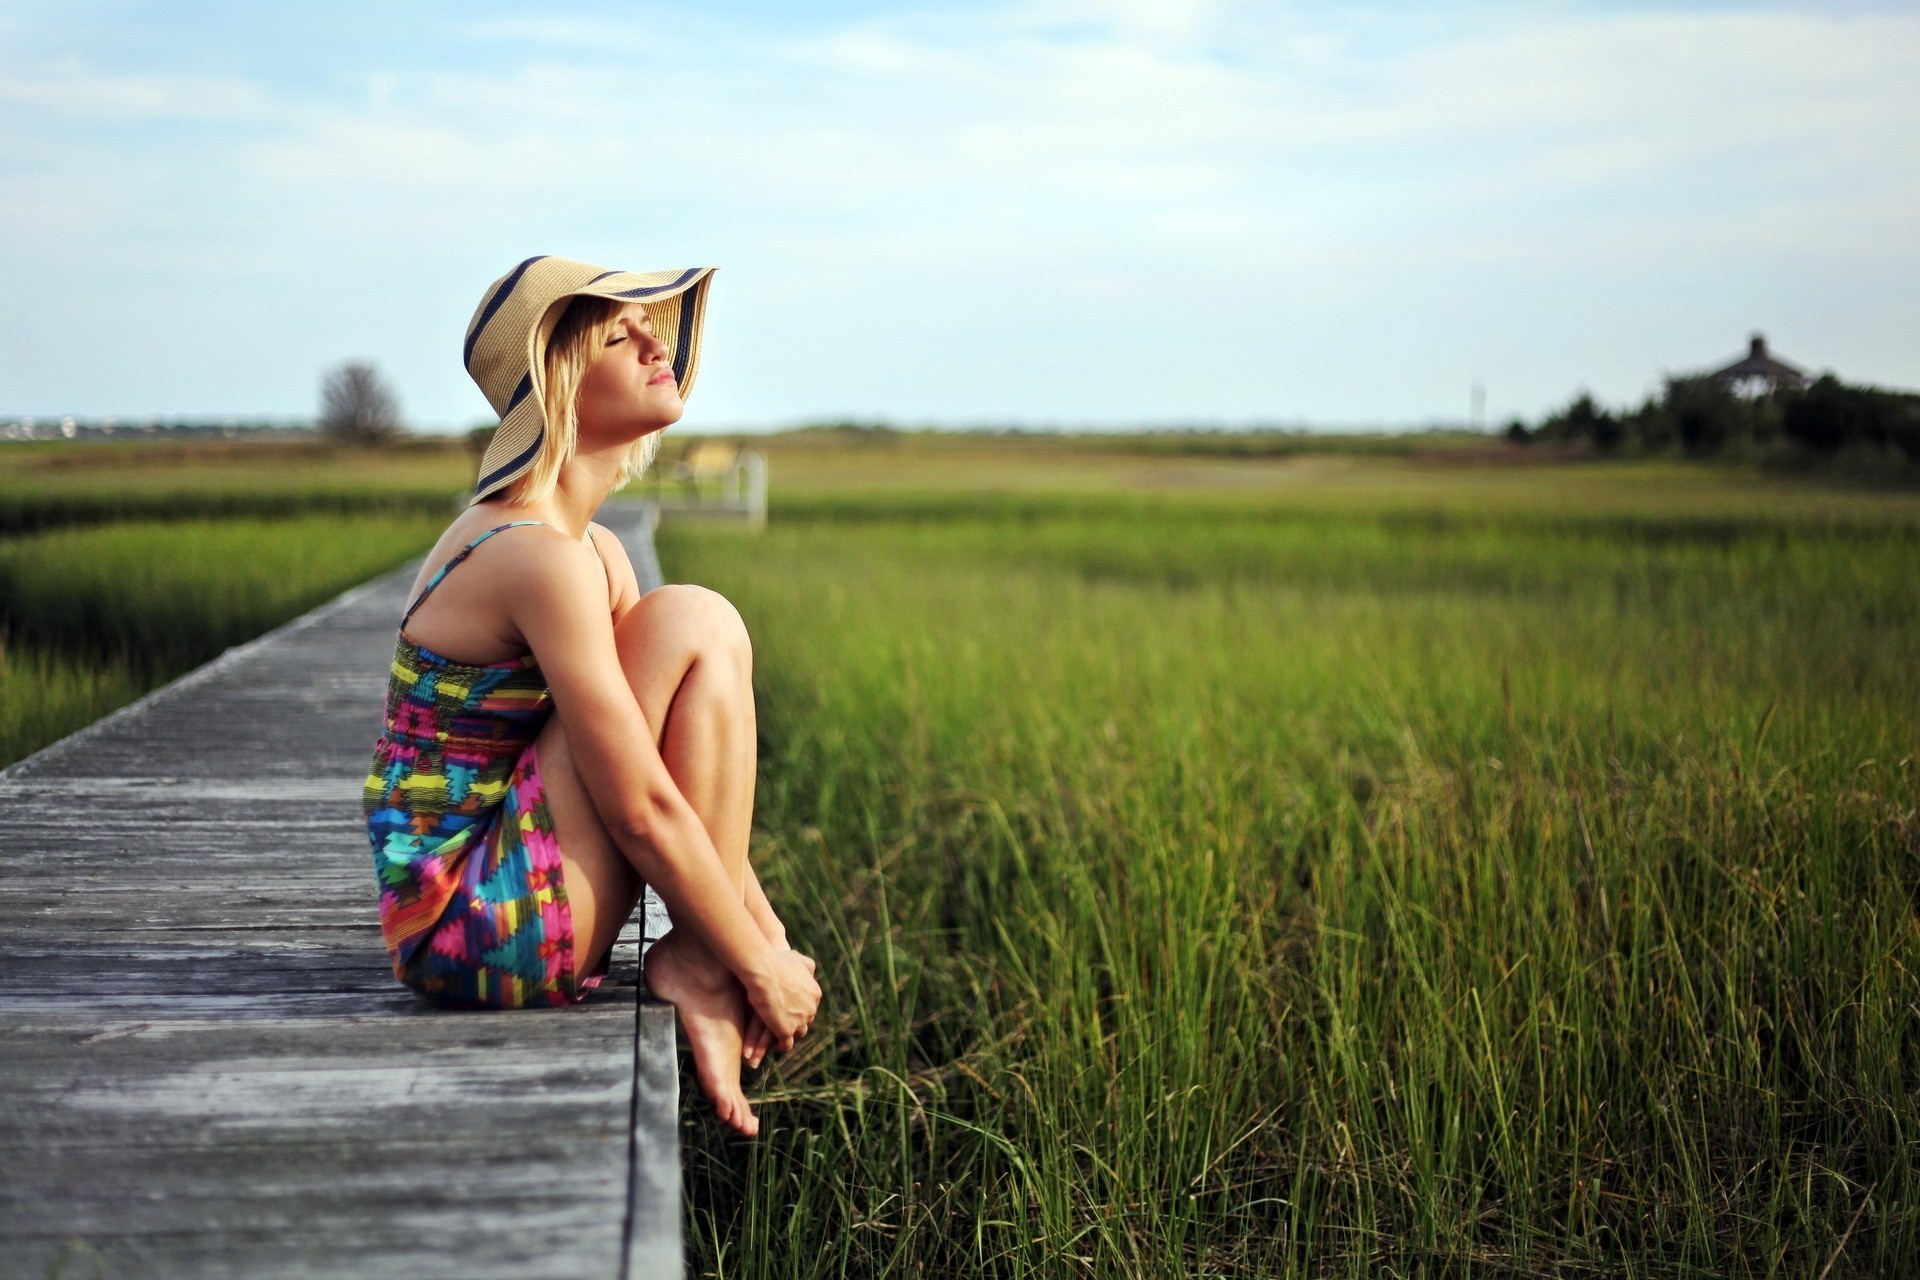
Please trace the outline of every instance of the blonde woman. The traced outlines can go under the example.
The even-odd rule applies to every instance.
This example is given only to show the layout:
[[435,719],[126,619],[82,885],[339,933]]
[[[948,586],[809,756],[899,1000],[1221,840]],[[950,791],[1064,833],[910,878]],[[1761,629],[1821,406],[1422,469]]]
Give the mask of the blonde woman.
[[483,459],[474,497],[429,554],[400,625],[385,713],[364,795],[386,943],[396,978],[429,1002],[450,1007],[510,1008],[576,1002],[605,975],[611,944],[649,883],[666,903],[675,927],[649,951],[644,981],[652,994],[675,1005],[695,1058],[699,1081],[721,1119],[749,1137],[759,1125],[740,1088],[740,1068],[808,1033],[820,998],[812,960],[794,951],[747,858],[756,761],[750,642],[738,613],[721,595],[697,586],[665,585],[642,595],[619,539],[591,520],[604,499],[652,460],[661,431],[680,418],[695,372],[710,269],[630,274],[547,256],[526,261],[488,288],[465,337],[466,366],[502,418]]

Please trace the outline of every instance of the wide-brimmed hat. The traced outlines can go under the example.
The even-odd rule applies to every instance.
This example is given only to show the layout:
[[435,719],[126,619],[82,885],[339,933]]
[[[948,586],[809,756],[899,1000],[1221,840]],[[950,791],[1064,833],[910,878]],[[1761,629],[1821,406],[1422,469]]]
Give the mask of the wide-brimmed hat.
[[547,427],[544,410],[545,347],[569,299],[580,295],[641,302],[650,316],[653,332],[666,343],[681,397],[688,395],[696,374],[708,284],[715,267],[626,273],[560,257],[540,256],[526,260],[488,287],[467,329],[464,350],[466,368],[501,419],[483,455],[471,504],[495,493],[526,471],[538,454]]

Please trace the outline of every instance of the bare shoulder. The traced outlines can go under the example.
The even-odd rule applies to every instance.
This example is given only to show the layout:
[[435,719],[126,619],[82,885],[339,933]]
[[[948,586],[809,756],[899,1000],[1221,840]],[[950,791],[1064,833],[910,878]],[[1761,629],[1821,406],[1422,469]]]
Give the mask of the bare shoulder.
[[490,558],[499,582],[510,590],[529,587],[538,581],[557,578],[562,581],[583,577],[589,568],[599,578],[598,559],[593,550],[551,525],[537,523],[511,528],[489,540]]
[[[472,557],[473,564],[486,566],[485,575],[498,581],[500,575],[539,564],[569,540],[546,524],[532,521],[522,527],[510,517],[469,509],[449,524],[423,560],[414,585],[414,594],[418,593],[422,583],[439,568],[451,565],[457,557]],[[460,586],[472,580],[470,571],[460,579]]]
[[544,526],[513,529],[513,537],[492,539],[500,544],[494,564],[494,579],[506,607],[507,620],[523,642],[537,655],[544,671],[550,662],[561,662],[581,652],[588,636],[603,633],[611,640],[605,572],[595,551],[556,528]]

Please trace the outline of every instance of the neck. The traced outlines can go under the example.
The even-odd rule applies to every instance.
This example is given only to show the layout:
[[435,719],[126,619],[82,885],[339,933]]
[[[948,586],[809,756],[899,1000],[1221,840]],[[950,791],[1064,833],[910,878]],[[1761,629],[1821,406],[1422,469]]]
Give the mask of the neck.
[[576,539],[584,538],[587,526],[613,489],[625,451],[625,445],[587,453],[578,453],[560,469],[553,494],[543,506],[549,510],[549,521]]
[[542,520],[578,540],[585,539],[587,526],[613,489],[630,441],[616,443],[576,453],[559,471],[553,492],[540,502],[502,508],[502,514]]

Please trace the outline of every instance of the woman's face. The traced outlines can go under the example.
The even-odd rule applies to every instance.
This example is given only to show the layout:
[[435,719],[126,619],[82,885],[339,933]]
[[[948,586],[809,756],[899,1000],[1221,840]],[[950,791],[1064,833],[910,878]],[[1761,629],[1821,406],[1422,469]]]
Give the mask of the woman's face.
[[653,334],[648,314],[640,303],[628,303],[621,309],[581,381],[575,406],[579,428],[582,437],[632,439],[666,427],[680,419],[684,407],[664,342]]

